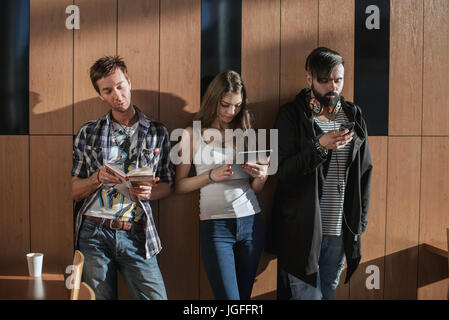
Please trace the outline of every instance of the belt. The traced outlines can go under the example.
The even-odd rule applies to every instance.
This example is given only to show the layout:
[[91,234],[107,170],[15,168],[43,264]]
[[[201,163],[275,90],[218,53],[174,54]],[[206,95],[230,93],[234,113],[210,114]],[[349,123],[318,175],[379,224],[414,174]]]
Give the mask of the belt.
[[131,230],[134,225],[134,230],[137,232],[141,232],[145,231],[145,225],[140,223],[134,223],[125,221],[121,221],[96,217],[90,216],[85,216],[85,219],[96,223],[99,224],[103,221],[104,221],[103,226],[113,230],[123,230],[127,231]]

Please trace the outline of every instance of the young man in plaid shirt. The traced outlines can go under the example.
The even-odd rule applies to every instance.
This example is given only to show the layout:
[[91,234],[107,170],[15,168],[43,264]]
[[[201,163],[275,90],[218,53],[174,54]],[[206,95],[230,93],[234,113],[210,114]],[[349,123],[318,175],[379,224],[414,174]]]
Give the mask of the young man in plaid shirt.
[[[111,106],[111,111],[99,119],[89,121],[81,127],[75,139],[73,149],[72,188],[72,198],[76,201],[84,200],[76,220],[76,244],[85,257],[83,272],[83,280],[94,289],[97,299],[117,299],[117,271],[121,271],[132,299],[167,299],[164,283],[158,265],[156,256],[162,248],[154,222],[149,200],[158,200],[169,195],[173,186],[174,171],[169,159],[170,144],[168,131],[163,125],[148,118],[131,101],[131,84],[124,61],[118,56],[108,57],[97,60],[90,70],[92,84],[102,100]],[[121,168],[125,173],[135,168],[150,166],[157,177],[151,186],[139,184],[130,189],[131,199],[118,192],[113,186],[121,182],[118,178],[108,173],[103,165],[111,163]]]

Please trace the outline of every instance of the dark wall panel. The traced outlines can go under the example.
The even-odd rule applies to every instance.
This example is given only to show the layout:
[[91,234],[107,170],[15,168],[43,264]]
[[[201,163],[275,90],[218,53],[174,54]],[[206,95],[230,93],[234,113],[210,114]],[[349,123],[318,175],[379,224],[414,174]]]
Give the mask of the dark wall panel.
[[0,18],[0,40],[1,44],[0,55],[0,59],[3,63],[0,73],[0,109],[2,112],[0,119],[0,134],[9,134],[24,135],[28,134],[29,128],[28,109],[29,97],[28,93],[29,61],[29,0],[8,0],[1,3]]
[[202,0],[201,5],[201,73],[201,93],[203,94],[207,88],[207,86],[216,74],[229,69],[239,72],[241,72],[241,36],[242,14],[242,0]]
[[388,136],[388,130],[389,74],[389,70],[390,0],[380,0],[376,1],[368,0],[359,0],[355,2],[355,33],[354,56],[354,102],[362,107],[363,113],[367,123],[368,131],[371,136]]

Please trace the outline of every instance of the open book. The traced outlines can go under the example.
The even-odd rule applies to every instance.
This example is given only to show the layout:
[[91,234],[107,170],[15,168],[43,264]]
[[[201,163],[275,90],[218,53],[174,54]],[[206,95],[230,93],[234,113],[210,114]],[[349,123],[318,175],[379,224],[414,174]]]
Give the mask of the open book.
[[149,167],[135,168],[137,169],[132,170],[125,174],[119,167],[113,164],[105,164],[105,168],[107,169],[107,172],[119,178],[123,183],[114,186],[114,188],[133,201],[135,201],[135,196],[131,195],[128,188],[132,188],[133,182],[137,182],[140,184],[144,184],[151,185],[154,178],[154,174],[151,168]]

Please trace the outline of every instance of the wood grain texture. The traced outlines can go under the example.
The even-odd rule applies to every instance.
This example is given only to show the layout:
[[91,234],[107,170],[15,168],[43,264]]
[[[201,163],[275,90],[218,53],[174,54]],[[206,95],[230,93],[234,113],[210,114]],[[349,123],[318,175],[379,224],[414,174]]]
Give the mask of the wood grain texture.
[[25,254],[30,252],[30,231],[29,208],[29,136],[8,136],[4,135],[0,137],[0,174],[2,177],[2,182],[1,187],[3,191],[0,196],[0,214],[3,222],[0,225],[0,240],[2,253],[0,257],[0,265],[4,266],[8,263],[21,263],[26,264],[26,259]]
[[297,93],[303,88],[307,86],[306,79],[305,62],[309,53],[318,46],[318,1],[312,0],[301,1],[293,0],[285,0],[281,2],[281,55],[280,78],[280,100],[282,105],[294,99]]
[[29,88],[30,92],[29,107],[29,114],[30,134],[72,134],[72,91],[73,81],[72,77],[73,49],[73,31],[65,28],[65,19],[70,15],[65,15],[65,8],[72,4],[72,0],[30,0],[30,36],[29,59],[30,68],[29,73]]
[[[268,129],[272,128],[279,109],[280,53],[281,12],[280,1],[263,0],[261,1],[242,1],[242,55],[241,59],[242,71],[242,77],[245,83],[250,104],[249,108],[254,116],[254,127]],[[259,265],[252,293],[252,297],[263,299],[275,298],[277,269],[277,264],[274,256],[263,253]],[[266,225],[271,214],[276,183],[266,183],[263,191],[257,195]]]
[[354,83],[354,44],[355,32],[354,28],[355,22],[355,7],[354,0],[319,0],[319,45],[327,47],[340,53],[345,61],[344,65],[345,69],[344,84],[342,95],[349,101],[353,101]]
[[127,65],[132,87],[132,102],[138,106],[143,112],[151,118],[157,120],[159,119],[158,104],[159,92],[159,0],[132,0],[134,1],[118,0],[118,54],[123,57]]
[[[420,243],[430,245],[447,251],[447,240],[446,229],[449,225],[449,212],[447,208],[447,204],[449,199],[449,183],[447,177],[447,173],[449,169],[449,165],[447,161],[443,160],[449,158],[449,138],[445,137],[424,137],[422,149],[421,196],[421,204]],[[420,288],[419,293],[419,299],[446,299],[447,290],[449,282],[446,278],[448,272],[445,258],[436,256],[420,249],[419,262],[419,276],[418,280]]]
[[[362,246],[362,259],[358,269],[350,280],[350,299],[355,300],[362,299],[379,300],[383,299],[384,279],[385,234],[386,204],[386,193],[387,175],[388,159],[387,155],[388,145],[388,137],[369,137],[370,148],[373,164],[373,170],[371,186],[370,204],[368,218],[368,224],[366,232],[361,236]],[[373,273],[367,274],[366,271],[368,266],[375,266],[378,268],[380,277],[380,289],[367,289],[366,284],[367,277]]]
[[279,108],[279,76],[280,72],[279,68],[280,62],[280,1],[262,0],[260,1],[242,1],[242,77],[245,82],[248,98],[250,103],[249,107],[255,118],[255,127],[260,128],[272,128]]
[[63,264],[73,260],[73,208],[71,196],[71,180],[70,173],[72,166],[72,136],[30,136],[30,194],[31,250],[44,253],[44,265],[48,263]]
[[449,155],[449,137],[423,137],[422,164],[422,168],[421,177],[422,181],[421,194],[421,214],[420,243],[425,243],[442,249],[447,251],[446,234],[446,229],[449,225],[449,212],[447,208],[447,204],[449,199],[449,184],[446,173],[449,171],[449,163],[441,159],[448,159]]
[[104,101],[100,100],[91,82],[89,75],[89,70],[96,60],[106,55],[113,55],[117,54],[116,45],[117,34],[116,30],[117,10],[117,0],[99,0],[95,1],[85,0],[75,0],[75,4],[79,6],[81,24],[80,29],[75,32],[74,47],[74,133],[77,133],[82,124],[89,120],[96,119],[108,112],[111,108]]
[[416,299],[417,285],[418,246],[419,216],[420,179],[421,161],[421,137],[389,137],[387,196],[386,247],[384,299]]
[[390,8],[390,76],[389,81],[390,85],[389,96],[389,135],[421,135],[422,105],[422,66],[423,38],[423,15],[422,0],[392,0]]
[[[200,71],[201,39],[201,0],[174,0],[161,2],[160,17],[160,120],[170,131],[176,128],[184,128],[191,123],[194,113],[199,110],[200,102]],[[199,192],[194,192],[186,195],[173,195],[159,202],[159,228],[163,249],[160,255],[159,260],[169,299],[198,299],[200,295],[199,288],[199,229],[198,225],[199,215]]]
[[447,94],[449,91],[449,81],[447,80],[449,72],[449,2],[446,0],[426,0],[424,3],[424,44],[423,99],[423,135],[449,135],[449,100]]

